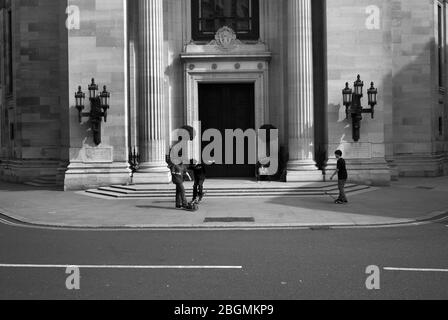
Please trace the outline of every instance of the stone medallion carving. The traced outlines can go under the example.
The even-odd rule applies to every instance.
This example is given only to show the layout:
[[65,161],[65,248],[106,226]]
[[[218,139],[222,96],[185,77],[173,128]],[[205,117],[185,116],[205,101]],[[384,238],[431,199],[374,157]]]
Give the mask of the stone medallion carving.
[[224,51],[228,51],[233,49],[242,43],[238,40],[235,31],[231,28],[227,26],[224,26],[218,30],[215,36],[215,40],[214,40],[209,44],[218,46],[218,48]]

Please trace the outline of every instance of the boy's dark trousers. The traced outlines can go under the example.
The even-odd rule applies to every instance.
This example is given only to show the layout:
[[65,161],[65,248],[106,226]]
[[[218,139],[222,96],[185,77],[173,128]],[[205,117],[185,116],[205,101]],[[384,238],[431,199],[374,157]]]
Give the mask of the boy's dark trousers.
[[185,207],[187,204],[187,202],[185,194],[185,189],[183,183],[175,183],[176,187],[176,207],[180,208],[181,207]]
[[339,200],[346,202],[347,200],[345,192],[345,188],[346,180],[338,180],[339,196]]
[[205,181],[205,178],[203,177],[196,177],[196,175],[194,179],[193,194],[193,200],[202,200],[204,194],[203,193],[203,185]]
[[172,180],[173,182],[176,186],[176,207],[181,208],[179,207],[184,207],[188,204],[185,193],[185,188],[183,182],[183,178],[181,175],[173,174],[172,176]]

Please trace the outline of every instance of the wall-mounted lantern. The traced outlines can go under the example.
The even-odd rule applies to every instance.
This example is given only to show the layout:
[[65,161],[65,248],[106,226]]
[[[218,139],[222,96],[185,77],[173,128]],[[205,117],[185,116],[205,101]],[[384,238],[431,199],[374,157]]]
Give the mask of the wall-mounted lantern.
[[371,108],[364,108],[361,103],[361,100],[363,96],[363,90],[364,84],[361,78],[359,74],[354,84],[354,91],[349,87],[349,83],[346,83],[346,87],[342,90],[343,99],[343,103],[346,108],[346,116],[348,120],[350,113],[352,118],[353,140],[357,143],[360,139],[360,130],[361,126],[362,114],[371,114],[372,120],[374,117],[374,108],[377,104],[377,98],[378,90],[374,87],[374,83],[372,81],[370,89],[367,91],[368,97],[368,103]]
[[131,178],[130,185],[134,185],[133,180],[135,174],[138,170],[139,166],[141,160],[140,155],[136,149],[136,147],[135,147],[132,149],[131,147],[129,151],[128,162],[130,166],[131,172]]
[[75,93],[76,107],[78,111],[79,122],[81,123],[83,117],[88,117],[90,121],[94,139],[95,144],[97,145],[101,144],[101,122],[104,117],[104,122],[107,122],[107,113],[110,106],[110,94],[107,90],[106,86],[103,87],[103,91],[98,95],[98,86],[93,78],[91,83],[88,87],[89,93],[90,108],[90,112],[82,112],[85,108],[85,99],[86,95],[82,91],[81,85],[78,88],[78,92]]

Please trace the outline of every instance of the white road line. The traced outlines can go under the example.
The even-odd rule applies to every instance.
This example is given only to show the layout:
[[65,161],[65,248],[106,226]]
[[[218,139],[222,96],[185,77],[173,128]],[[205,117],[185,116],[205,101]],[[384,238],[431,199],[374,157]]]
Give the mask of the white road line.
[[415,272],[439,272],[448,273],[448,269],[433,269],[415,268],[396,268],[386,267],[388,268],[384,268],[384,270],[389,271],[398,271]]
[[161,265],[159,266],[127,265],[49,265],[27,264],[0,264],[0,268],[72,268],[74,267],[82,269],[242,269],[242,266],[179,266],[171,266],[167,265],[165,266]]

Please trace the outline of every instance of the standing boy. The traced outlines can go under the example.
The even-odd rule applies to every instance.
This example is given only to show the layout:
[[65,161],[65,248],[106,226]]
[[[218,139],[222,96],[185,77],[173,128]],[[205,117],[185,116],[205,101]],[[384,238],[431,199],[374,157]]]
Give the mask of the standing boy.
[[348,202],[346,197],[345,190],[345,185],[347,181],[348,177],[345,160],[342,158],[343,154],[342,151],[338,150],[334,153],[337,159],[337,168],[336,170],[331,177],[331,181],[337,173],[338,178],[339,198],[334,202],[337,204],[341,204],[346,203]]
[[205,165],[202,163],[196,161],[191,159],[191,163],[190,168],[193,172],[194,176],[193,197],[192,203],[193,201],[201,202],[203,198],[204,194],[203,187],[205,181],[206,175]]

